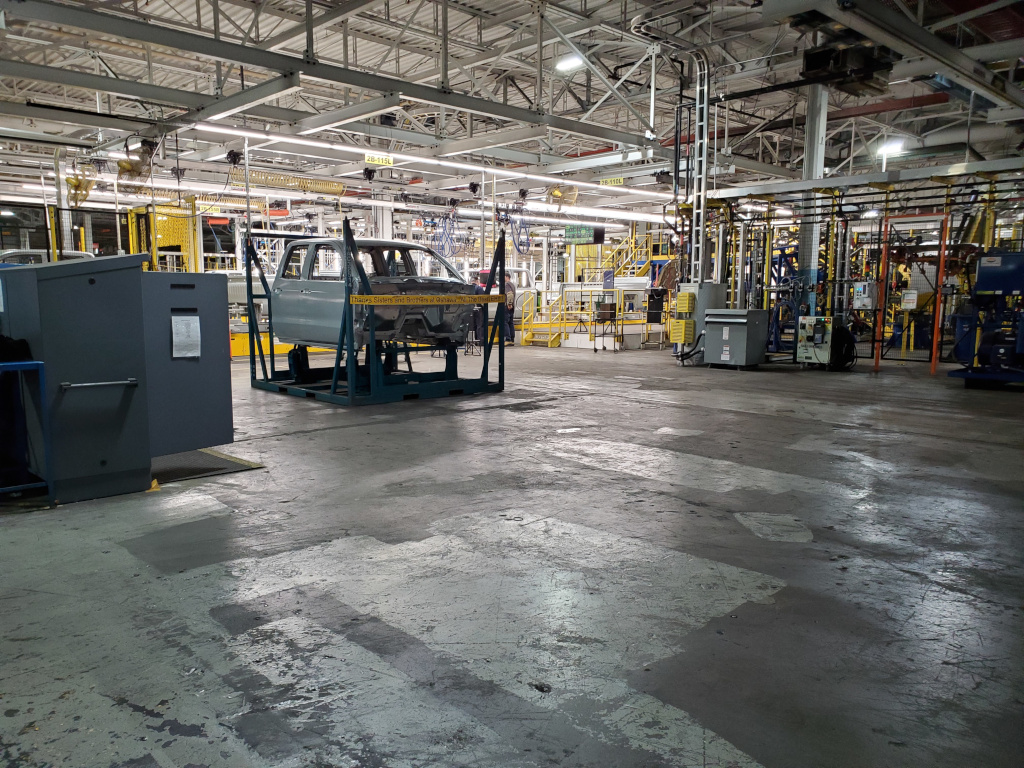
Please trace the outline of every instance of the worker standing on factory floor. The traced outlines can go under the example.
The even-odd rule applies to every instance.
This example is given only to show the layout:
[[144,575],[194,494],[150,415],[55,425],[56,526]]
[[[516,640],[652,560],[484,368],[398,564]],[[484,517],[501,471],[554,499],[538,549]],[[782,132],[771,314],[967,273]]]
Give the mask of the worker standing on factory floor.
[[515,323],[514,318],[516,289],[511,277],[506,275],[504,289],[506,299],[505,304],[505,308],[506,341],[507,345],[513,345],[515,340]]

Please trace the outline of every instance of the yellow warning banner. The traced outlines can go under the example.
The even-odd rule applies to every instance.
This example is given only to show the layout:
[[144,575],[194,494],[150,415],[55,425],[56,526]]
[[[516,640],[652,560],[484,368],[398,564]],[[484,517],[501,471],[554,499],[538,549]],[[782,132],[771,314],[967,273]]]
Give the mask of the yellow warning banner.
[[474,295],[458,294],[436,295],[372,295],[352,294],[350,298],[350,304],[357,305],[390,306],[429,305],[470,305],[504,303],[506,298],[503,294],[495,295]]

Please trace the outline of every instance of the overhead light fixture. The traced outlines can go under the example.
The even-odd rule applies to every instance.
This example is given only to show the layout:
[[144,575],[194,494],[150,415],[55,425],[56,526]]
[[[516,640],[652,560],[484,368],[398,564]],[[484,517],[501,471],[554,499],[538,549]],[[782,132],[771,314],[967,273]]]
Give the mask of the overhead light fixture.
[[[532,201],[528,201],[523,205],[524,217],[528,220],[534,219],[533,212],[583,216],[621,222],[643,222],[659,224],[665,224],[663,216],[619,209],[608,209],[578,206],[562,206]],[[479,205],[486,208],[491,208],[494,204],[489,200],[483,200]],[[589,224],[601,222],[573,222]],[[465,207],[476,207],[477,204]]]
[[[609,229],[623,229],[628,228],[626,224],[613,222],[593,221],[585,221],[552,217],[534,216],[530,215],[525,222],[528,224],[557,225],[578,225],[599,226]],[[459,210],[458,214],[460,218],[468,219],[471,221],[479,221],[479,216],[474,212],[463,211]],[[494,215],[490,212],[486,212],[486,220],[494,220]]]
[[0,211],[0,216],[7,217],[11,217],[15,216],[15,212],[8,210],[2,210],[4,211]]
[[904,140],[900,139],[884,143],[878,150],[877,154],[881,156],[889,156],[898,155],[903,152],[904,144]]
[[877,209],[869,209],[862,214],[862,218],[875,218],[879,217],[880,213]]
[[555,67],[559,72],[567,73],[578,70],[585,64],[582,58],[579,55],[571,54],[564,57],[556,63]]
[[[583,189],[592,189],[607,193],[634,195],[672,201],[673,194],[626,186],[607,186],[560,176],[524,173],[502,168],[420,156],[396,152],[387,152],[395,162],[406,162],[474,173],[483,173],[515,179],[525,179],[552,184],[568,184]],[[309,147],[327,149],[364,156],[370,148],[331,141],[305,138],[289,134],[273,133],[231,126],[211,125],[204,123],[196,123],[195,130],[228,135],[238,138],[246,137],[270,143],[288,143]],[[294,151],[275,149],[264,146],[250,149],[270,150],[281,154],[300,154]]]

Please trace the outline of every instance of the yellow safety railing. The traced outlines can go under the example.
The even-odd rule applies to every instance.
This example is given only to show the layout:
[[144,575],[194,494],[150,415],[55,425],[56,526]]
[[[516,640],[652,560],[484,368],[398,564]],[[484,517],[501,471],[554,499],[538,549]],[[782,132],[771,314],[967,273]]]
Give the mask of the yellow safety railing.
[[650,233],[642,237],[632,238],[624,242],[629,246],[624,251],[621,259],[616,260],[615,277],[638,277],[645,276],[650,272],[653,255],[653,238]]
[[520,343],[524,346],[543,344],[550,348],[559,346],[565,332],[565,321],[564,304],[559,291],[539,291],[534,295],[531,291],[531,296],[524,300]]
[[[587,333],[589,341],[594,341],[600,328],[602,336],[613,336],[616,342],[622,342],[624,330],[623,294],[621,290],[597,288],[563,288],[562,303],[562,326],[567,333]],[[606,316],[605,312],[610,312],[611,316]]]
[[653,256],[653,236],[648,234],[641,236],[631,236],[621,241],[607,254],[601,252],[596,265],[588,264],[582,270],[583,282],[602,282],[606,270],[612,270],[615,277],[644,277],[650,272]]
[[617,343],[622,344],[628,327],[633,334],[639,328],[641,346],[651,343],[662,345],[667,343],[667,328],[675,298],[670,295],[665,302],[662,323],[648,323],[648,309],[646,296],[637,303],[632,301],[627,308],[626,297],[636,292],[627,290],[563,286],[559,291],[539,291],[524,302],[521,326],[520,345],[525,346],[538,346],[557,347],[573,333],[586,333],[589,340],[593,341],[600,336],[613,337]]

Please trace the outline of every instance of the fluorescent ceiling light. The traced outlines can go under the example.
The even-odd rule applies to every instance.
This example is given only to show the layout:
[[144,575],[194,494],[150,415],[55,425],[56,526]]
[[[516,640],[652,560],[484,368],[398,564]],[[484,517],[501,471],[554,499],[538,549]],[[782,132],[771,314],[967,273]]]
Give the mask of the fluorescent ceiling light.
[[881,213],[875,209],[871,209],[866,211],[862,214],[862,218],[877,218]]
[[7,217],[12,217],[15,215],[13,211],[7,210],[2,210],[4,211],[0,211],[0,216]]
[[[535,223],[549,225],[590,225],[603,227],[607,229],[625,229],[627,225],[613,222],[602,222],[584,221],[551,217],[540,217],[530,215],[527,222],[528,225]],[[479,221],[479,217],[474,213],[460,211],[458,214],[460,218],[468,219],[471,221]],[[485,215],[487,220],[494,220],[493,214],[489,212]]]
[[885,143],[878,149],[877,154],[881,156],[882,155],[889,156],[901,154],[903,151],[904,141],[900,139]]
[[571,72],[579,69],[584,66],[584,62],[582,58],[575,54],[571,54],[564,57],[556,63],[555,68],[559,71],[565,73]]
[[[614,221],[643,222],[665,224],[664,218],[658,215],[615,209],[606,209],[578,206],[561,206],[531,201],[524,203],[525,218],[532,219],[532,212],[555,213],[566,215],[575,215],[606,219]],[[481,203],[486,207],[492,207],[492,201],[485,200]],[[594,222],[585,222],[575,221],[574,223],[590,224]]]
[[[237,137],[246,137],[273,143],[283,142],[362,155],[375,152],[389,155],[396,161],[415,163],[475,173],[486,173],[503,176],[512,179],[522,179],[554,184],[575,186],[579,188],[599,190],[605,193],[631,194],[672,201],[673,194],[626,186],[604,186],[597,183],[581,181],[565,177],[537,174],[529,174],[495,167],[379,150],[336,142],[305,138],[288,134],[272,133],[230,126],[213,125],[198,122],[194,129]],[[288,150],[272,150],[282,154],[289,154]]]

